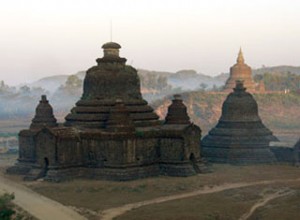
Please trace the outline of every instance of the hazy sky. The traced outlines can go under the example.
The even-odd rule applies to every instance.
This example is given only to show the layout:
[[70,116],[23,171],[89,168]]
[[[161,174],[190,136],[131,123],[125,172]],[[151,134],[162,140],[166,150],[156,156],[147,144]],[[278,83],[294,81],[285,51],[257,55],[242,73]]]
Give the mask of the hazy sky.
[[110,19],[113,23],[113,40],[122,45],[121,56],[126,57],[134,67],[152,70],[177,71],[181,69],[194,69],[199,72],[211,75],[216,75],[222,72],[228,72],[230,66],[235,62],[238,50],[242,46],[246,62],[254,68],[277,65],[300,65],[300,1],[295,0],[175,0],[59,0],[0,0],[0,25],[1,29],[0,40],[0,64],[1,78],[11,85],[35,80],[44,76],[75,73],[80,70],[85,70],[95,64],[95,59],[102,56],[102,44],[110,40]]

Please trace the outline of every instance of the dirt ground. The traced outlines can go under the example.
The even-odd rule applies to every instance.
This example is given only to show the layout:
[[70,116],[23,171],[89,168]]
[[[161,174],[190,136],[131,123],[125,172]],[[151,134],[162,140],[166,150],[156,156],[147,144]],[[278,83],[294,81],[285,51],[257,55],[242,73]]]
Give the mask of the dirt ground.
[[[262,185],[258,185],[249,187],[245,187],[227,190],[221,192],[202,195],[189,198],[145,206],[132,210],[121,215],[116,218],[118,220],[153,219],[163,220],[184,219],[207,220],[211,219],[230,220],[236,219],[243,220],[250,219],[254,220],[261,219],[286,219],[295,220],[299,219],[300,213],[299,205],[300,183],[298,180],[296,185],[288,183]],[[285,202],[284,206],[280,205]]]
[[46,197],[40,195],[40,194],[36,193],[23,185],[14,181],[10,180],[4,175],[0,175],[0,192],[1,194],[5,192],[12,193],[16,196],[12,202],[27,212],[31,215],[38,219],[47,220],[59,219],[68,220],[86,220],[86,218],[80,215],[70,207],[63,206],[63,205]]
[[[213,219],[240,219],[251,212],[251,215],[246,218],[251,220],[258,219],[287,219],[296,220],[300,219],[300,186],[299,182],[274,183],[229,189],[217,192],[157,203],[151,203],[128,209],[122,211],[122,206],[153,200],[162,197],[175,196],[235,183],[249,183],[257,181],[286,180],[300,178],[300,168],[287,165],[270,165],[236,166],[214,164],[211,168],[213,172],[190,177],[168,177],[162,176],[125,182],[115,182],[95,180],[89,180],[79,179],[67,182],[59,183],[53,183],[40,181],[36,182],[24,182],[20,176],[15,176],[5,175],[5,177],[15,182],[23,185],[38,193],[69,207],[91,220],[98,219],[112,219],[110,218],[102,218],[105,211],[115,208],[120,209],[122,214],[115,219],[202,219],[206,220]],[[4,174],[5,168],[15,163],[18,155],[0,155],[0,172]],[[281,134],[280,139],[285,140],[296,141],[297,132],[290,133],[290,132],[275,131],[275,133]],[[11,131],[17,128],[12,127]],[[284,191],[283,196],[280,192]]]
[[[111,208],[118,207],[128,204],[150,200],[155,198],[192,192],[203,189],[234,183],[244,183],[269,180],[281,180],[296,179],[300,177],[300,169],[289,165],[267,165],[247,166],[213,165],[212,168],[213,172],[184,178],[163,176],[125,182],[115,182],[95,180],[87,180],[79,179],[67,182],[60,183],[42,182],[23,182],[21,178],[16,176],[7,176],[7,177],[28,187],[34,191],[63,204],[72,207],[90,219],[100,219],[101,213],[106,210]],[[187,219],[185,217],[192,219],[237,219],[250,210],[251,207],[262,198],[263,192],[268,191],[275,192],[286,187],[297,192],[300,185],[282,184],[268,184],[260,186],[245,187],[183,199],[176,200],[163,203],[144,206],[119,216],[117,219],[174,219],[175,215],[179,219]],[[300,199],[294,195],[290,197],[292,202],[300,204]],[[261,216],[262,208],[264,214],[264,206],[255,211],[252,216],[258,215]],[[280,197],[273,201],[281,201]],[[268,210],[272,214],[274,210]]]

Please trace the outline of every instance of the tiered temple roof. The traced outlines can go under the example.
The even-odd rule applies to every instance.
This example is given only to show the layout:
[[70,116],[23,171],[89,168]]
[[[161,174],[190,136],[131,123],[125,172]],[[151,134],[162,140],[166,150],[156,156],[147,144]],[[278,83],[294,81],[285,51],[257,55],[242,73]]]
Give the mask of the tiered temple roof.
[[119,50],[121,47],[118,43],[110,42],[103,45],[104,53],[104,57],[97,60],[98,65],[91,68],[87,71],[84,81],[84,85],[82,98],[76,103],[76,105],[66,117],[66,126],[76,126],[100,128],[105,128],[105,121],[107,120],[111,110],[115,104],[115,100],[120,99],[123,101],[130,114],[131,118],[136,126],[140,127],[154,125],[159,125],[158,117],[153,110],[142,97],[140,90],[140,81],[136,69],[125,64],[126,60],[127,59],[119,57]]

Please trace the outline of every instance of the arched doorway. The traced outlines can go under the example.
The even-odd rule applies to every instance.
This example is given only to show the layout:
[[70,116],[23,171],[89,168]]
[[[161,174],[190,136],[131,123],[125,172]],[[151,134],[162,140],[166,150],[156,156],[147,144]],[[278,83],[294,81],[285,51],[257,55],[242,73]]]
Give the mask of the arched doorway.
[[39,176],[39,178],[42,178],[46,176],[49,168],[49,160],[46,156],[44,159],[44,161],[42,171]]

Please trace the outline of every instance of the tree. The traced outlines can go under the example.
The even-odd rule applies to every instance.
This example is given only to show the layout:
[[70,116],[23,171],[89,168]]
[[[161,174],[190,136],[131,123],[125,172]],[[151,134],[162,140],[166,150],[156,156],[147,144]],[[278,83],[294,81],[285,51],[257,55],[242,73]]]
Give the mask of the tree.
[[30,87],[27,86],[27,85],[23,85],[25,86],[20,87],[19,92],[20,90],[20,93],[24,94],[22,95],[26,95],[30,94]]
[[9,90],[9,86],[5,84],[5,83],[2,79],[0,82],[0,93],[7,93]]
[[13,206],[11,202],[15,197],[14,198],[14,194],[10,194],[6,193],[1,196],[0,197],[0,219],[3,220],[10,220],[12,215],[16,213],[15,212],[13,209]]
[[72,75],[68,77],[66,83],[65,82],[65,87],[70,88],[81,88],[82,86],[83,81],[82,80],[77,77],[79,76],[73,75]]
[[203,83],[202,82],[199,86],[202,91],[206,91],[204,90],[209,86],[207,84]]

